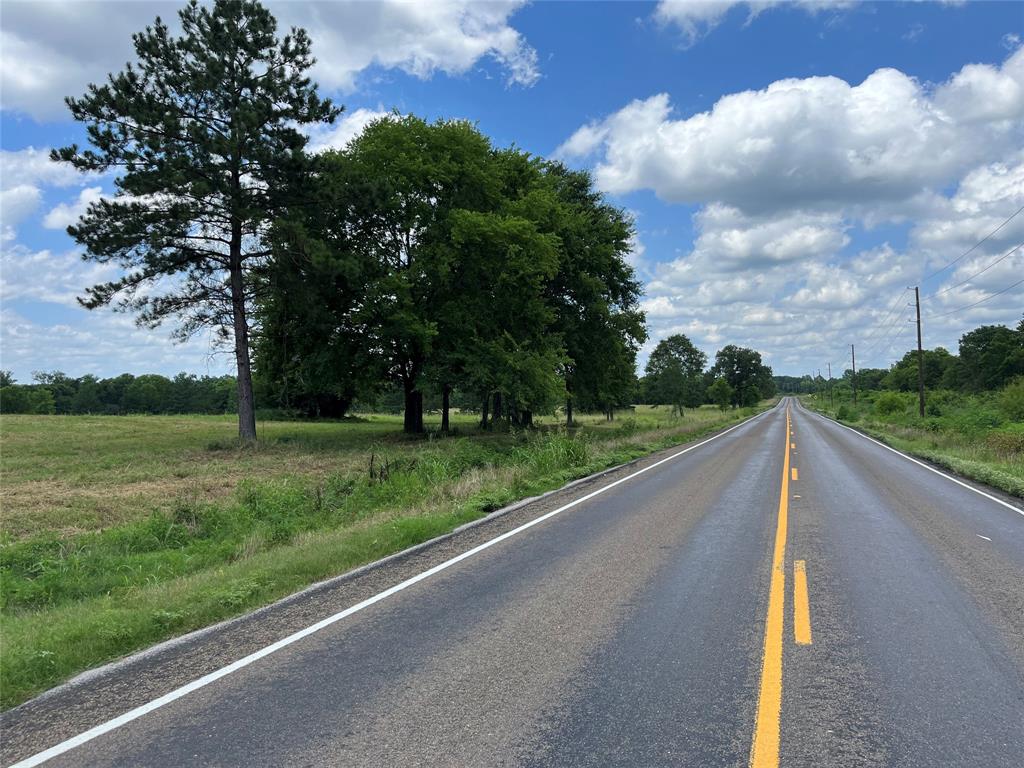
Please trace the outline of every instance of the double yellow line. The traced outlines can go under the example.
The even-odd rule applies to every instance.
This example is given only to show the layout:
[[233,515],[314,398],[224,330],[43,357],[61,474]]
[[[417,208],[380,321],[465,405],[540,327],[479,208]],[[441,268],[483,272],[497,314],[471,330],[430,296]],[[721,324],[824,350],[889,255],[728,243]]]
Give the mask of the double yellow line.
[[[750,758],[750,768],[776,768],[779,764],[781,702],[782,698],[782,665],[785,599],[785,561],[788,521],[789,483],[798,479],[797,468],[790,468],[790,456],[793,449],[791,415],[787,406],[785,451],[772,565],[756,723]],[[794,633],[797,644],[811,644],[811,635],[805,562],[801,560],[794,563]]]

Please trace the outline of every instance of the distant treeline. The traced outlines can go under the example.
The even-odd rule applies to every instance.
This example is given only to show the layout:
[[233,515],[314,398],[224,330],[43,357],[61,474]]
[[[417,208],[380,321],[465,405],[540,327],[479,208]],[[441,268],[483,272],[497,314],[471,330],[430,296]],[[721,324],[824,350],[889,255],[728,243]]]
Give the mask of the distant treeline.
[[[10,414],[132,415],[145,414],[234,414],[237,410],[237,379],[233,376],[199,376],[183,372],[171,378],[157,374],[136,375],[125,373],[108,379],[90,375],[74,378],[60,371],[33,373],[32,383],[17,383],[10,371],[0,371],[0,412]],[[362,412],[402,413],[404,406],[403,390],[392,386],[375,393],[373,397],[338,410],[335,398],[284,401],[275,385],[258,378],[254,389],[257,409],[284,418],[341,418],[353,409]],[[463,411],[479,412],[480,406],[475,395],[452,389],[448,404]],[[444,402],[441,392],[429,392],[424,395],[424,411],[441,412]],[[635,380],[630,395],[636,395],[637,389]]]
[[91,375],[73,378],[61,372],[36,373],[32,384],[16,384],[8,371],[0,371],[0,410],[5,413],[38,414],[213,414],[234,413],[237,408],[237,384],[233,376],[210,377],[181,373],[172,378],[154,374],[136,376],[126,373],[113,378],[100,379]]
[[[1000,390],[1018,376],[1024,376],[1024,319],[1015,329],[1000,325],[982,326],[962,335],[957,356],[942,347],[923,350],[924,385],[927,390],[940,389],[968,393]],[[852,390],[855,383],[857,390],[917,391],[918,385],[918,354],[916,349],[909,351],[890,368],[866,368],[857,370],[855,379],[852,369],[847,369],[831,383],[833,388],[842,391]],[[828,386],[827,378],[819,375],[802,377],[774,376],[774,383],[779,392],[787,394],[807,394],[820,391]]]

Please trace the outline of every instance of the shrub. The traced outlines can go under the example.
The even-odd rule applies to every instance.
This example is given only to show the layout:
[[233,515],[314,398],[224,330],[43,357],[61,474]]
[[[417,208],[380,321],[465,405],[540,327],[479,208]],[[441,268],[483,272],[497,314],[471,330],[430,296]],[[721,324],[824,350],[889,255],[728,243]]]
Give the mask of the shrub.
[[1004,388],[999,395],[998,402],[998,406],[1011,420],[1020,421],[1024,421],[1024,377],[1018,377]]
[[952,431],[958,432],[966,436],[973,437],[983,435],[992,429],[1002,426],[1005,421],[1003,414],[994,408],[978,403],[973,409],[960,411],[948,419]]
[[895,392],[884,392],[879,395],[874,404],[874,408],[877,415],[885,417],[901,412],[905,409],[904,399],[900,395]]
[[996,453],[1008,458],[1021,455],[1024,455],[1024,431],[1016,431],[1004,430],[990,433],[985,440],[987,446]]
[[859,418],[859,413],[851,407],[844,403],[839,406],[836,414],[836,418],[841,421],[856,422]]

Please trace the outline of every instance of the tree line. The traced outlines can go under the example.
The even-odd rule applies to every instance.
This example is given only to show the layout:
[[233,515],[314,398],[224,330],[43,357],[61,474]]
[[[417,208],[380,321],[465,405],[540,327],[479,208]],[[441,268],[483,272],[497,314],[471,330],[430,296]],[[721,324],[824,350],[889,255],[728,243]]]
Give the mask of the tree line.
[[[923,368],[925,388],[932,390],[943,389],[968,394],[999,390],[1016,378],[1024,375],[1024,319],[1015,328],[999,325],[984,325],[967,332],[959,339],[957,355],[941,347],[923,350]],[[918,352],[914,349],[908,351],[889,368],[865,368],[854,371],[848,368],[831,384],[842,392],[857,390],[882,390],[916,392],[918,388]],[[803,394],[824,391],[830,383],[820,375],[799,377],[774,377],[780,392]]]
[[74,118],[85,123],[90,146],[56,149],[50,157],[86,172],[116,172],[116,196],[93,203],[68,233],[84,248],[86,260],[122,267],[122,277],[90,288],[81,304],[130,312],[146,327],[175,319],[179,337],[210,327],[234,348],[240,440],[255,441],[255,381],[284,405],[320,415],[343,415],[355,398],[371,398],[391,386],[402,390],[406,432],[422,432],[424,392],[440,392],[445,430],[453,392],[475,399],[485,428],[496,422],[530,425],[533,413],[563,402],[570,422],[574,408],[612,409],[635,393],[635,357],[646,336],[640,285],[628,263],[633,221],[597,194],[589,175],[513,148],[496,148],[472,123],[394,115],[378,120],[342,150],[310,154],[306,128],[333,122],[342,110],[321,96],[306,74],[313,62],[308,34],[298,28],[279,38],[274,16],[256,0],[218,0],[202,7],[194,0],[179,12],[182,34],[175,38],[160,19],[133,37],[137,62],[67,103]]
[[180,373],[172,378],[154,374],[133,375],[128,373],[103,379],[90,375],[73,378],[61,372],[35,373],[31,384],[17,384],[9,371],[0,371],[0,410],[4,413],[37,414],[87,414],[110,415],[133,414],[222,414],[237,411],[236,380],[231,376],[214,377]]

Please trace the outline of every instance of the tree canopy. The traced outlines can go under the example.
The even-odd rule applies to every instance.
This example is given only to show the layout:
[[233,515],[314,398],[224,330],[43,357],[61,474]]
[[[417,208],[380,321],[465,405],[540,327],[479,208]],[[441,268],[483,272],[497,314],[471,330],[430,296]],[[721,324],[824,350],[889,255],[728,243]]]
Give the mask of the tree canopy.
[[637,306],[641,289],[625,259],[632,233],[632,221],[593,190],[590,177],[513,149],[496,149],[476,127],[464,121],[425,121],[418,117],[393,115],[373,122],[344,149],[315,158],[306,192],[315,203],[296,207],[275,227],[279,256],[270,270],[259,304],[261,335],[257,348],[259,373],[306,397],[332,396],[345,400],[391,383],[403,390],[406,431],[422,431],[423,388],[430,386],[447,393],[454,388],[477,395],[485,426],[489,417],[529,424],[533,410],[548,408],[567,396],[591,406],[611,407],[625,403],[633,391],[636,350],[645,337],[644,318]]
[[704,369],[707,363],[707,355],[693,345],[684,334],[674,334],[660,341],[652,352],[645,368],[645,396],[651,404],[670,405],[680,414],[686,407],[693,408],[700,406],[705,400]]
[[760,353],[750,349],[728,344],[716,354],[715,363],[711,370],[712,375],[717,378],[724,378],[733,391],[732,398],[733,405],[740,406],[755,405],[759,400],[775,396],[775,385],[770,367],[763,364]]

